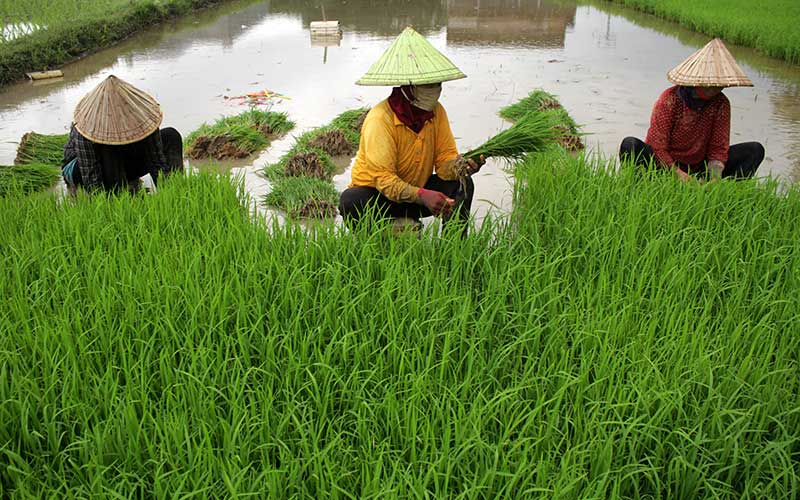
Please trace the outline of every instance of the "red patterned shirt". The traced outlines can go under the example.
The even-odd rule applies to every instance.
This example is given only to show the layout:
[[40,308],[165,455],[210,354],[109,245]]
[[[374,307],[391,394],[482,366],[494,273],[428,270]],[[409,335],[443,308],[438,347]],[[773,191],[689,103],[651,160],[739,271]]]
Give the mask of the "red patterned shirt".
[[717,160],[723,163],[727,162],[730,132],[730,104],[727,98],[721,93],[714,97],[709,104],[699,111],[691,110],[679,95],[677,86],[673,86],[662,93],[653,108],[650,127],[645,141],[652,149],[657,160],[665,167],[677,163],[687,165],[697,165],[705,161]]

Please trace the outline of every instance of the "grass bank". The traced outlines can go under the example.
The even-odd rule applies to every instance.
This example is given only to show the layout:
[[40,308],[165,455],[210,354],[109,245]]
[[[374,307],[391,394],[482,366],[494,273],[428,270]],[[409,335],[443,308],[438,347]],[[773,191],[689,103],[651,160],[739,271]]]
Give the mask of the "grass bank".
[[7,26],[18,26],[16,30],[8,31],[9,37],[0,43],[0,85],[5,85],[24,78],[26,72],[53,68],[80,57],[92,51],[112,45],[137,32],[169,19],[183,15],[192,10],[219,4],[225,0],[106,0],[88,2],[76,0],[58,0],[54,2],[45,2],[41,0],[12,0],[0,6],[0,21]]
[[700,2],[689,0],[610,0],[613,2],[644,11],[669,20],[675,21],[693,30],[701,32],[713,37],[719,37],[728,42],[755,48],[772,57],[782,59],[795,64],[800,64],[800,32],[797,28],[800,23],[800,2],[793,0],[766,0],[758,3],[758,9],[751,0],[707,0]]
[[310,232],[292,224],[269,229],[250,218],[229,181],[206,175],[169,178],[156,196],[79,198],[66,204],[49,195],[0,199],[0,249],[0,313],[0,497],[201,497],[338,498],[460,497],[467,498],[796,498],[800,492],[800,380],[797,376],[800,351],[800,246],[800,191],[777,195],[769,185],[725,182],[713,186],[683,185],[667,177],[645,182],[606,173],[590,162],[555,152],[516,166],[515,210],[506,226],[487,222],[468,237],[392,238],[387,231],[358,235],[324,223]]

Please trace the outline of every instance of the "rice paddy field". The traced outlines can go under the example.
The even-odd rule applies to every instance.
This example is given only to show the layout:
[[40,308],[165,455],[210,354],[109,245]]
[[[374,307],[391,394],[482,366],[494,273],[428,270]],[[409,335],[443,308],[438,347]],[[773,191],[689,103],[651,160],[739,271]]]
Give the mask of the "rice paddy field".
[[758,49],[768,55],[796,64],[800,63],[800,31],[796,28],[800,22],[800,3],[794,0],[770,0],[756,3],[748,0],[705,0],[701,2],[690,0],[611,0],[679,23],[691,29],[738,44]]
[[800,192],[757,183],[680,184],[669,176],[640,181],[626,171],[614,175],[599,160],[552,151],[515,165],[515,209],[508,218],[487,221],[463,240],[458,232],[394,238],[389,229],[357,234],[336,225],[270,225],[243,208],[241,188],[224,176],[194,175],[164,180],[157,196],[83,197],[64,202],[49,194],[0,198],[0,402],[0,496],[15,498],[63,497],[478,498],[796,498],[800,492],[799,322]]

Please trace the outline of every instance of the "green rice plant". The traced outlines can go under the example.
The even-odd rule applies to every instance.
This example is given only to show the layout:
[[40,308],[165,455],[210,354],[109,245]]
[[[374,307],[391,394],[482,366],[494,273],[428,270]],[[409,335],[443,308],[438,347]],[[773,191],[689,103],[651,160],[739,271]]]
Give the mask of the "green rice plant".
[[503,118],[512,122],[516,122],[525,115],[530,112],[542,112],[555,109],[563,109],[561,105],[555,96],[541,89],[535,89],[529,93],[529,95],[515,103],[507,106],[501,109],[498,114]]
[[293,176],[306,175],[330,181],[336,169],[336,166],[330,157],[322,150],[297,143],[275,163],[266,166],[263,171],[264,176],[272,182],[277,182],[288,176]]
[[154,197],[48,196],[0,198],[0,362],[0,497],[60,497],[451,498],[796,498],[800,493],[800,472],[795,465],[800,437],[799,331],[800,191],[751,182],[684,185],[664,175],[641,180],[602,161],[557,150],[530,156],[515,168],[514,208],[507,223],[488,223],[462,237],[392,238],[390,229],[353,233],[336,226],[269,225],[240,202],[242,188],[221,176],[195,175],[165,179]]
[[22,138],[18,147],[15,164],[44,164],[57,166],[61,165],[63,157],[64,149],[68,140],[68,134],[52,135],[39,134],[35,132],[28,132]]
[[366,114],[366,109],[348,110],[339,115],[329,124],[306,132],[297,137],[291,149],[276,162],[265,167],[262,171],[263,175],[272,182],[272,192],[262,199],[265,205],[285,211],[290,218],[301,219],[334,217],[337,212],[338,194],[333,186],[332,178],[338,169],[332,157],[350,157],[356,153],[360,139],[360,126]]
[[527,96],[519,101],[503,108],[498,112],[501,117],[512,122],[516,122],[528,113],[542,113],[550,116],[559,135],[557,140],[567,151],[578,151],[584,148],[581,138],[581,134],[577,125],[568,112],[564,109],[555,96],[540,89],[536,89]]
[[54,186],[62,174],[60,168],[51,164],[33,163],[27,163],[23,165],[0,166],[0,197],[4,197],[14,193],[20,193],[27,194],[48,189]]
[[464,158],[478,158],[479,156],[501,158],[511,161],[516,161],[522,159],[529,153],[542,151],[555,141],[560,135],[555,129],[556,124],[550,115],[538,113],[528,113],[509,128],[501,132],[488,140],[482,145],[464,154]]
[[193,159],[212,158],[218,160],[237,158],[245,158],[268,146],[273,139],[283,136],[293,128],[294,124],[285,113],[251,109],[238,115],[222,118],[213,124],[204,124],[188,135],[185,141],[188,156]]
[[[333,119],[330,125],[335,128],[352,131],[352,132],[356,133],[356,137],[360,137],[360,131],[367,113],[369,112],[369,108],[359,108],[357,109],[349,110],[344,112]],[[359,142],[356,139],[356,144]]]
[[753,9],[754,3],[748,0],[706,0],[702,2],[695,2],[691,0],[612,0],[613,2],[637,9],[678,23],[690,29],[704,33],[710,36],[723,38],[727,42],[755,48],[770,56],[785,60],[791,63],[800,63],[800,31],[796,29],[800,20],[800,3],[793,0],[770,0],[762,3],[763,9]]
[[598,159],[555,151],[529,157],[515,168],[514,208],[506,223],[488,222],[465,237],[392,238],[390,229],[354,233],[327,223],[311,229],[251,216],[240,186],[221,176],[195,175],[165,178],[155,196],[130,197],[80,196],[65,201],[51,195],[0,198],[0,455],[0,497],[60,497],[451,498],[796,498],[800,493],[800,472],[795,465],[800,441],[800,339],[800,273],[800,190],[753,182],[684,185],[665,175],[641,180]]
[[268,206],[276,208],[283,211],[293,219],[335,217],[339,196],[331,182],[313,177],[305,176],[295,176],[293,177],[284,177],[273,184],[272,189],[264,198],[264,203]]

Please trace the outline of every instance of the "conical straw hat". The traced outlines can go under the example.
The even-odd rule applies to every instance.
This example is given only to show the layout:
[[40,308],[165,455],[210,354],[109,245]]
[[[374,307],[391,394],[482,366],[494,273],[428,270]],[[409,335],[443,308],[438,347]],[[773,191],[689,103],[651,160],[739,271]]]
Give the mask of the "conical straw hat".
[[672,82],[680,86],[719,87],[753,86],[752,82],[744,73],[721,40],[717,38],[710,42],[668,73],[667,78]]
[[144,139],[158,129],[162,121],[163,116],[160,106],[153,97],[112,75],[105,80],[81,100],[76,107],[73,120],[78,131],[85,137],[93,142],[111,145],[120,145],[129,144]]
[[408,26],[381,57],[357,83],[359,85],[371,86],[418,85],[436,83],[459,79],[467,77],[450,60],[435,48],[424,37]]

